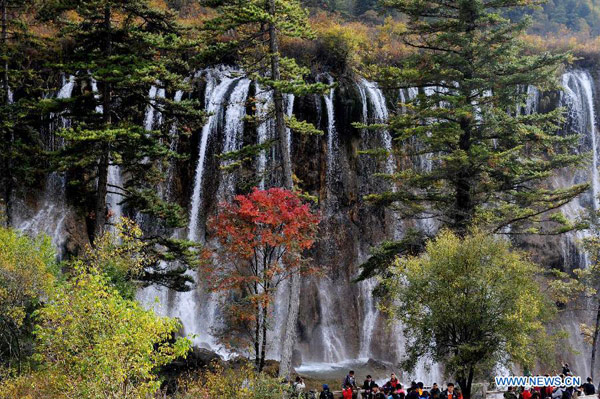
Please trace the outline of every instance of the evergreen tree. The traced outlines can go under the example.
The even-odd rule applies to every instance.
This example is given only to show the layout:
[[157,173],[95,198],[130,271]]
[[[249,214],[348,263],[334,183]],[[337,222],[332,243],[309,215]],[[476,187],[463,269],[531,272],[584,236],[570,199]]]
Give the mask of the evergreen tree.
[[[519,35],[526,29],[528,20],[514,24],[502,15],[505,11],[531,4],[535,1],[511,0],[463,0],[452,2],[437,0],[387,0],[385,4],[408,16],[408,28],[403,36],[404,42],[416,50],[400,67],[380,68],[380,77],[384,86],[400,88],[419,88],[419,96],[405,103],[406,112],[395,115],[389,121],[398,157],[405,160],[428,156],[432,167],[422,169],[401,165],[396,173],[387,176],[394,184],[395,190],[367,197],[373,202],[393,207],[403,218],[430,218],[462,235],[475,223],[494,233],[523,234],[527,233],[556,234],[575,228],[556,210],[589,188],[587,184],[555,189],[549,187],[548,179],[560,169],[580,165],[584,157],[574,154],[578,136],[559,134],[563,109],[545,113],[526,114],[522,110],[527,98],[527,88],[529,84],[542,90],[557,89],[557,72],[567,59],[566,55],[526,55]],[[367,264],[363,271],[363,277],[369,275],[407,247],[388,243],[380,257]],[[414,248],[414,240],[408,240],[408,248]]]
[[[205,24],[205,29],[209,33],[207,51],[204,55],[213,62],[233,57],[241,63],[246,73],[260,83],[265,89],[273,92],[273,108],[266,117],[275,119],[275,132],[277,144],[282,161],[283,187],[293,191],[293,174],[286,126],[294,132],[305,133],[314,133],[316,129],[311,125],[292,117],[286,118],[284,104],[284,94],[305,95],[309,93],[325,92],[329,86],[319,83],[308,84],[304,77],[310,72],[307,68],[299,66],[293,59],[281,56],[279,45],[281,37],[311,39],[313,35],[308,20],[308,13],[301,5],[299,0],[211,0],[206,3],[216,8],[218,15]],[[297,274],[290,279],[290,304],[283,334],[282,355],[280,375],[289,376],[292,350],[295,340],[299,303],[299,292],[300,280]]]
[[0,222],[11,225],[13,218],[13,197],[18,188],[34,187],[40,181],[45,164],[39,134],[40,126],[40,99],[45,95],[41,78],[45,71],[44,64],[52,53],[53,48],[43,48],[41,39],[31,31],[33,27],[30,18],[32,2],[20,0],[1,0],[0,5],[1,22],[0,35],[0,58],[2,66],[0,77],[0,182],[2,189],[0,197]]
[[[164,181],[168,163],[179,156],[170,149],[170,145],[179,135],[199,128],[204,118],[196,101],[186,100],[179,102],[171,99],[177,90],[191,91],[187,79],[192,73],[188,53],[196,44],[176,21],[172,13],[155,7],[150,0],[83,0],[79,1],[57,0],[41,10],[40,16],[54,20],[60,33],[64,50],[61,61],[56,67],[67,74],[75,76],[80,89],[70,99],[54,100],[54,107],[71,120],[71,127],[61,133],[65,140],[65,146],[56,153],[56,167],[68,175],[72,196],[77,198],[87,211],[91,238],[100,237],[115,212],[107,207],[107,195],[118,196],[120,204],[131,212],[137,212],[155,217],[154,232],[143,238],[158,245],[149,248],[167,248],[168,251],[157,251],[156,273],[146,276],[152,281],[183,289],[188,278],[183,276],[184,267],[165,270],[159,261],[180,258],[189,263],[197,257],[189,249],[191,243],[169,238],[169,228],[186,226],[185,212],[179,205],[166,201],[160,194],[159,188]],[[151,106],[163,115],[163,123],[156,131],[146,131],[143,125],[145,110]],[[148,92],[152,84],[167,89],[166,99],[150,99]],[[109,180],[110,167],[119,168],[124,184]]]

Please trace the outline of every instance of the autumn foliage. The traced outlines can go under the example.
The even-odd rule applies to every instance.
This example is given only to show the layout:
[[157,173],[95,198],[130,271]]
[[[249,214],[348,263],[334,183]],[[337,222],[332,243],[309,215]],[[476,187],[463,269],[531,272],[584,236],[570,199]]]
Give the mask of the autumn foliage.
[[[214,262],[210,262],[206,267],[211,288],[216,291],[229,293],[224,309],[226,314],[228,337],[237,341],[229,343],[233,346],[253,345],[256,358],[257,368],[261,369],[264,364],[264,357],[266,350],[266,337],[272,304],[277,287],[295,273],[307,274],[313,271],[308,265],[302,253],[313,245],[318,224],[318,216],[293,192],[280,188],[261,190],[255,188],[250,194],[236,196],[233,202],[222,204],[220,211],[210,222],[219,246],[214,252]],[[240,341],[240,336],[246,336],[246,341]]]

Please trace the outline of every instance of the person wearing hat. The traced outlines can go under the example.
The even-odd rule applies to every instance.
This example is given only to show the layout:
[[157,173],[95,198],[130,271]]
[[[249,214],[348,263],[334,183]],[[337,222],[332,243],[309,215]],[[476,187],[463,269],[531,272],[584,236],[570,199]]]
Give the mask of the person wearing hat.
[[329,388],[328,384],[323,384],[322,388],[323,388],[319,396],[319,399],[334,399],[334,395],[333,394],[329,389]]

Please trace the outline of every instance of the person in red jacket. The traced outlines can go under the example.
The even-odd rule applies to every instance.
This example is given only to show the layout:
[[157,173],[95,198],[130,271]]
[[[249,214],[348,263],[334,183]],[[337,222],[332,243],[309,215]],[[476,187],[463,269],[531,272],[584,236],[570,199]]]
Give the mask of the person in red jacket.
[[393,374],[392,372],[390,380],[384,385],[391,389],[396,388],[400,383],[398,379],[395,374],[394,372]]
[[532,394],[530,390],[526,389],[523,387],[521,387],[522,391],[521,395],[522,397],[522,399],[530,399],[532,398]]
[[352,386],[347,384],[344,388],[342,392],[342,398],[345,399],[353,399],[353,395]]

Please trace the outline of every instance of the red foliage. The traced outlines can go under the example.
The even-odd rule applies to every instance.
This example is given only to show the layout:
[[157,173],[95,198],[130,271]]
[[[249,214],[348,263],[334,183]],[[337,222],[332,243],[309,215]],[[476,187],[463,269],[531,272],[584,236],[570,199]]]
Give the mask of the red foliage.
[[221,334],[220,341],[230,347],[234,346],[244,348],[253,347],[258,369],[264,363],[265,349],[267,345],[267,332],[272,311],[271,307],[277,286],[292,275],[309,273],[315,270],[306,266],[307,262],[301,255],[314,244],[318,223],[318,216],[313,213],[308,205],[303,203],[295,193],[281,188],[262,190],[255,188],[249,195],[237,195],[233,202],[221,204],[221,208],[217,216],[211,219],[209,225],[218,242],[215,261],[205,263],[205,270],[209,275],[208,281],[213,291],[228,291],[222,310],[226,325]]
[[294,273],[307,271],[302,267],[302,252],[313,245],[319,219],[311,210],[308,204],[304,204],[294,192],[280,188],[273,188],[266,190],[255,188],[249,195],[237,195],[233,202],[221,204],[221,209],[217,216],[211,219],[210,225],[221,247],[217,251],[221,265],[209,265],[213,280],[213,289],[218,290],[236,289],[246,284],[258,283],[263,285],[262,295],[269,295],[269,290]]

